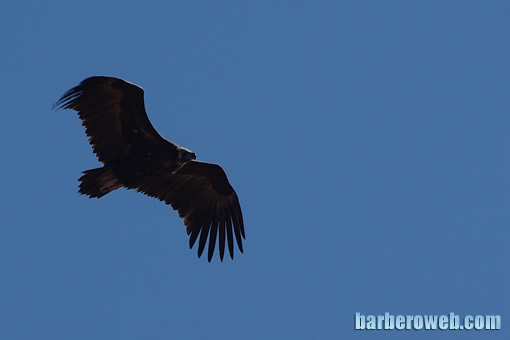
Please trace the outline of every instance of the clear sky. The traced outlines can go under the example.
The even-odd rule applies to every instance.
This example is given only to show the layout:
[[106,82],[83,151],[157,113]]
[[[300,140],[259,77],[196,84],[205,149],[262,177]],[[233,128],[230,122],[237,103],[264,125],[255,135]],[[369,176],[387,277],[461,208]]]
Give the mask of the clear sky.
[[[19,1],[0,1],[1,174],[0,255],[0,339],[509,339],[510,301],[510,230],[510,1]],[[240,198],[246,229],[245,253],[220,263],[217,253],[210,264],[190,249],[182,220],[168,205],[124,188],[97,200],[77,194],[80,172],[99,166],[74,111],[52,111],[52,106],[64,92],[91,75],[117,76],[144,87],[148,116],[163,136],[195,152],[200,160],[221,164]],[[501,315],[501,331],[354,331],[354,313],[412,315],[422,314]]]

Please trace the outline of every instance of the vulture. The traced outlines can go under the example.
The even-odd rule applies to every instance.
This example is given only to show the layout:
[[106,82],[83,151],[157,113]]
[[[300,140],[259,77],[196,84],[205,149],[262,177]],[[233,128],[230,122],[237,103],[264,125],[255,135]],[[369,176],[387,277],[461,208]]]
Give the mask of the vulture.
[[118,78],[102,76],[94,76],[84,80],[77,86],[66,92],[54,105],[54,109],[71,109],[76,111],[81,119],[93,151],[103,166],[99,168],[84,171],[80,180],[79,193],[94,198],[99,198],[121,187],[132,189],[160,200],[171,206],[183,220],[189,239],[189,247],[192,248],[198,238],[198,258],[202,255],[208,238],[208,262],[212,259],[217,239],[220,260],[223,261],[226,239],[231,259],[234,259],[234,236],[240,253],[243,253],[242,239],[246,237],[239,200],[224,171],[218,164],[196,161],[196,154],[164,138],[158,133],[149,120],[144,105],[144,92],[141,87]]

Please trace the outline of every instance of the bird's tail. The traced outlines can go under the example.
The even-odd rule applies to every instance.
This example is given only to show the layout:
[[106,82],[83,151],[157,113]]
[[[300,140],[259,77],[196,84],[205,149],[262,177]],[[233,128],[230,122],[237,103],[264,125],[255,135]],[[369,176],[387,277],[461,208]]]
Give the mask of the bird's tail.
[[99,198],[118,188],[122,187],[123,185],[118,179],[115,175],[112,168],[105,166],[105,167],[88,170],[83,172],[84,175],[79,179],[80,183],[79,188],[79,192],[90,197],[95,197]]

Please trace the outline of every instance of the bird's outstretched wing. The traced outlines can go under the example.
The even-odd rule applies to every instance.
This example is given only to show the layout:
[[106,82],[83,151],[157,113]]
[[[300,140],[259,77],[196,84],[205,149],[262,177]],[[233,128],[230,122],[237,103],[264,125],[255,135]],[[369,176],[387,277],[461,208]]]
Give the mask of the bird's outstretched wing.
[[150,178],[141,182],[135,189],[150,196],[157,198],[172,206],[184,220],[187,229],[187,233],[190,237],[189,245],[191,249],[199,235],[198,256],[200,257],[205,247],[206,241],[209,236],[208,253],[208,259],[210,262],[214,252],[217,237],[218,241],[220,259],[223,260],[225,247],[225,236],[227,241],[228,249],[232,259],[234,255],[234,235],[241,254],[243,251],[242,240],[245,236],[242,214],[237,195],[229,182],[222,168],[218,165],[204,162],[190,161],[182,166],[177,172]]
[[164,143],[173,144],[160,136],[148,119],[144,105],[144,93],[142,88],[118,78],[98,76],[85,79],[78,85],[65,93],[54,106],[55,108],[70,109],[77,111],[88,136],[94,152],[100,161],[106,164],[114,162],[134,151],[140,152]]

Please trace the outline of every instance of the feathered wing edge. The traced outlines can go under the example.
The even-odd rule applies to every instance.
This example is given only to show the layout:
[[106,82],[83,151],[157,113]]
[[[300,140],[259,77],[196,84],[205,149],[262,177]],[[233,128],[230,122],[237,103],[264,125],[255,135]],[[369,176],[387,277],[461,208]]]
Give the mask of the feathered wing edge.
[[147,195],[163,201],[177,211],[184,222],[189,239],[190,250],[198,240],[198,258],[202,255],[208,238],[209,239],[208,252],[208,261],[210,262],[214,253],[216,243],[218,239],[218,245],[220,260],[223,261],[226,239],[230,257],[234,259],[234,236],[239,250],[243,254],[242,239],[246,237],[241,209],[237,195],[229,183],[222,169],[218,165],[193,161],[186,164],[176,173],[146,180],[134,189]]
[[71,109],[77,111],[93,149],[99,160],[105,164],[113,162],[130,152],[133,146],[140,148],[151,148],[162,143],[173,144],[163,139],[152,125],[145,110],[144,97],[144,92],[141,87],[118,78],[99,76],[84,79],[80,84],[69,90],[54,104],[53,109]]

